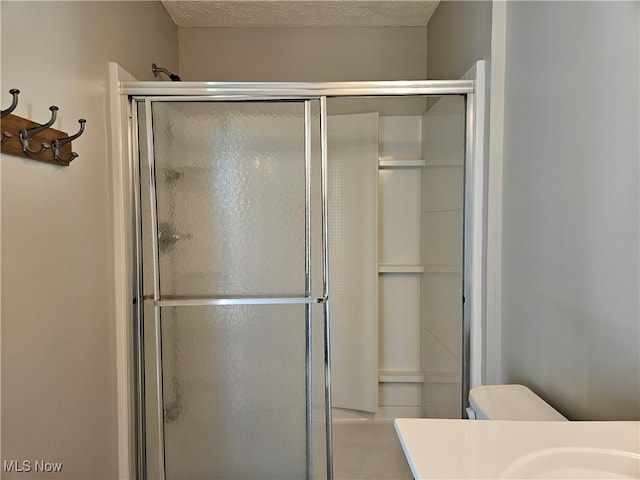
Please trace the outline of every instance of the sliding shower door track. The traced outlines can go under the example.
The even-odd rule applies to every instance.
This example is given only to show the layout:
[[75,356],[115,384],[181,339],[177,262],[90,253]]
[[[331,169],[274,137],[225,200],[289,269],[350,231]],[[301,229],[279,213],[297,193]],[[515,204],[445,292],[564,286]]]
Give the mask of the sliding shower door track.
[[436,96],[449,95],[462,95],[474,92],[474,80],[410,80],[406,81],[364,81],[342,82],[175,82],[148,81],[144,82],[121,82],[120,93],[143,98],[150,95],[161,101],[206,100],[206,97],[221,100],[242,100],[279,99],[284,100],[329,97],[397,96],[426,95]]

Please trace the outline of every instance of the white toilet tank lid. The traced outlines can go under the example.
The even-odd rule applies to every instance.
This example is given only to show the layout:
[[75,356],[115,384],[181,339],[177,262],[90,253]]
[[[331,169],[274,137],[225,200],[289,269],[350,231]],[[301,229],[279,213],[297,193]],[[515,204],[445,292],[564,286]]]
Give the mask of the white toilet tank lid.
[[528,388],[522,385],[486,385],[472,388],[469,395],[469,401],[478,419],[503,420],[563,421],[568,420]]

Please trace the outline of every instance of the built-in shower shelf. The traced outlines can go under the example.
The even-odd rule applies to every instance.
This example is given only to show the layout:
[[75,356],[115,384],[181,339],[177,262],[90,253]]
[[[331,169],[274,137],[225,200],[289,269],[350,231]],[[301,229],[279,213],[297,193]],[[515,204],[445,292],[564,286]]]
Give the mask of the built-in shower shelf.
[[464,164],[460,162],[456,162],[452,163],[451,162],[431,161],[426,161],[424,166],[429,168],[431,167],[435,167],[439,168],[444,167],[462,167],[465,165]]
[[378,267],[378,273],[422,273],[426,270],[423,265],[401,264],[380,264]]
[[379,382],[386,383],[424,383],[424,378],[422,372],[418,371],[394,370],[379,370]]
[[457,371],[424,371],[424,379],[425,383],[438,384],[457,384],[461,383],[461,370]]
[[400,160],[395,160],[380,158],[379,161],[379,168],[420,168],[425,166],[425,161],[420,159],[414,160],[410,159]]
[[424,266],[424,273],[462,273],[462,267],[459,265],[437,264],[439,265],[433,264],[429,264]]

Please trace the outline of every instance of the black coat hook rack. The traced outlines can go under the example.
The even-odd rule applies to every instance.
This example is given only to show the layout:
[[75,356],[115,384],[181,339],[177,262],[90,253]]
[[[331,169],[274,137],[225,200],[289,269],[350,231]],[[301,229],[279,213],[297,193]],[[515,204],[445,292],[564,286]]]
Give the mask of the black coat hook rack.
[[12,96],[12,102],[8,109],[1,111],[0,129],[2,133],[1,152],[7,154],[67,167],[79,155],[71,149],[71,141],[77,139],[84,132],[86,120],[82,119],[78,120],[80,127],[79,131],[74,135],[70,136],[65,132],[51,128],[56,119],[58,110],[58,106],[50,106],[50,118],[47,122],[40,124],[12,114],[18,103],[19,90],[12,88],[9,92]]

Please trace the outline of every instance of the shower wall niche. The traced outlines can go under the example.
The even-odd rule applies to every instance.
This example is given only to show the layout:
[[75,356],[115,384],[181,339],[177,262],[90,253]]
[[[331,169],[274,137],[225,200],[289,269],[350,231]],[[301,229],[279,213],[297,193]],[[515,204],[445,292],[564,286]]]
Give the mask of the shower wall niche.
[[420,367],[420,325],[421,321],[420,286],[424,268],[422,260],[421,231],[422,178],[424,167],[421,152],[421,115],[405,115],[401,116],[382,116],[380,120],[379,137],[380,154],[379,163],[379,229],[378,276],[380,313],[379,318],[380,331],[379,344],[380,356],[379,379],[380,417],[423,416],[421,397],[424,377]]

